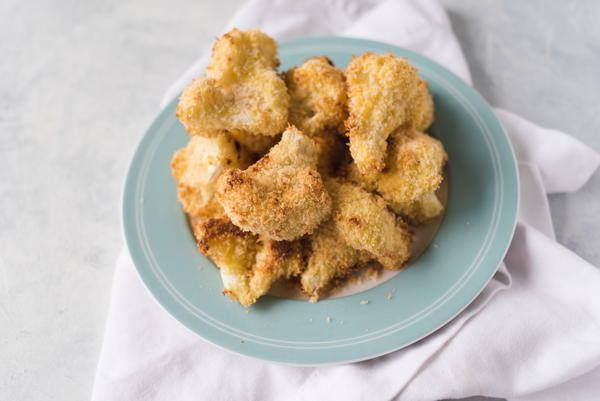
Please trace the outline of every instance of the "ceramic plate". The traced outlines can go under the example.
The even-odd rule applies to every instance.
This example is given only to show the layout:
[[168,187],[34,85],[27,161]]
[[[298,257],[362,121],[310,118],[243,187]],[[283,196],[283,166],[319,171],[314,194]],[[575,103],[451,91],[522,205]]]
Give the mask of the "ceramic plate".
[[143,138],[132,160],[123,194],[123,220],[124,234],[133,260],[143,281],[162,306],[183,324],[207,340],[230,351],[262,359],[297,365],[319,365],[365,360],[405,347],[441,327],[467,306],[488,283],[502,260],[514,232],[518,201],[518,179],[514,155],[509,140],[484,99],[459,78],[434,62],[413,52],[382,43],[355,39],[326,37],[288,41],[280,44],[281,68],[285,70],[313,56],[326,55],[343,69],[353,56],[367,52],[390,53],[409,59],[428,83],[435,102],[435,121],[430,131],[443,142],[449,155],[447,170],[448,190],[447,211],[431,246],[405,270],[375,287],[360,293],[314,303],[268,296],[246,309],[221,294],[222,285],[218,271],[211,262],[199,254],[184,214],[176,198],[176,185],[171,175],[169,164],[173,151],[186,145],[188,136],[175,116],[176,99],[160,113]]

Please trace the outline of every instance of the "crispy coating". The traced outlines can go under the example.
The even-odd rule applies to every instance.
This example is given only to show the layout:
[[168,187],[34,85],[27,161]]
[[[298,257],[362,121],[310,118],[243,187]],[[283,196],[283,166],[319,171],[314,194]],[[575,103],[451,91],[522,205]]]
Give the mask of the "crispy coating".
[[[404,211],[399,213],[409,217],[426,211],[418,212],[417,210],[424,207],[428,209],[427,214],[431,214],[434,218],[437,214],[432,214],[434,209],[439,209],[441,204],[436,206],[432,197],[427,197],[429,192],[436,191],[443,179],[443,170],[447,157],[442,142],[422,132],[409,128],[401,127],[391,135],[389,152],[386,159],[386,167],[382,173],[362,175],[355,162],[348,158],[343,161],[340,174],[349,180],[359,184],[368,191],[380,193],[393,209]],[[422,219],[417,217],[416,222]]]
[[356,184],[338,179],[332,179],[325,182],[332,197],[333,208],[332,213],[334,223],[338,234],[349,246],[359,250],[368,252],[387,269],[393,270],[401,268],[406,262],[410,256],[412,238],[407,226],[400,217],[395,215],[387,207],[384,200],[380,197],[368,192]]
[[220,269],[221,276],[224,288],[223,292],[247,307],[256,301],[256,297],[250,290],[249,281],[254,267],[259,246],[257,237],[251,233],[245,232],[234,225],[226,218],[211,218],[200,224],[196,231],[199,249],[204,255],[209,256]]
[[284,133],[280,142],[256,163],[244,171],[233,169],[223,174],[218,181],[217,198],[232,222],[239,227],[272,240],[294,240],[305,234],[313,232],[321,222],[329,216],[331,208],[331,201],[319,173],[316,169],[318,157],[314,141],[300,133],[295,127],[289,127]]
[[391,54],[383,55],[367,53],[350,61],[345,71],[347,83],[349,116],[345,123],[350,141],[350,151],[361,174],[370,174],[383,170],[387,146],[387,138],[398,126],[407,125],[422,130],[429,126],[433,118],[433,102],[428,90],[427,83],[419,77],[418,70],[404,59],[396,57]]
[[397,213],[406,218],[411,224],[418,225],[428,223],[443,212],[444,207],[434,191],[425,194],[414,201],[406,204],[396,203],[390,203],[390,207]]
[[212,218],[200,223],[192,222],[200,251],[211,258],[215,264],[219,267],[224,287],[223,293],[245,306],[251,306],[258,298],[267,293],[273,282],[282,277],[298,276],[305,266],[302,242],[298,241],[291,242],[263,240],[251,233],[243,231],[236,226],[226,217]]
[[299,67],[295,67],[285,72],[285,80],[290,96],[289,122],[301,130],[304,134],[312,136],[328,128],[341,127],[345,119],[345,108],[347,99],[343,72],[338,68],[325,56],[309,58]]
[[377,180],[377,191],[389,202],[401,204],[409,204],[428,193],[437,189],[442,181],[444,165],[448,158],[442,143],[438,140],[422,132],[412,129],[400,129],[393,133],[391,147],[387,160],[387,167]]
[[210,219],[227,218],[224,214],[209,217],[205,218],[201,217],[192,217],[188,215],[188,222],[198,246],[200,251],[199,241],[203,238],[205,232],[204,227],[205,222]]
[[258,30],[244,31],[234,30],[218,38],[213,48],[211,63],[206,72],[207,78],[198,78],[191,82],[183,92],[176,110],[177,116],[190,134],[209,136],[220,130],[241,130],[256,135],[274,136],[282,132],[287,124],[289,101],[289,96],[284,82],[277,74],[278,59],[276,41]]
[[283,277],[288,278],[299,275],[304,270],[306,265],[304,253],[304,245],[302,240],[290,241],[282,241],[262,240],[262,246],[256,255],[256,265],[249,283],[251,292],[257,298],[267,293],[272,284],[278,279]]
[[301,284],[303,292],[310,296],[311,301],[317,301],[331,287],[335,280],[344,278],[354,271],[360,264],[365,263],[371,256],[351,247],[340,237],[335,227],[333,220],[330,219],[319,227],[317,231],[310,236],[311,248],[311,252],[308,258],[306,270],[301,274]]
[[171,162],[172,173],[177,183],[178,197],[183,207],[184,211],[192,217],[208,217],[223,213],[222,208],[214,198],[217,180],[224,171],[230,168],[246,168],[250,163],[250,155],[238,146],[230,136],[222,131],[209,138],[198,136],[191,137],[186,147],[175,152]]

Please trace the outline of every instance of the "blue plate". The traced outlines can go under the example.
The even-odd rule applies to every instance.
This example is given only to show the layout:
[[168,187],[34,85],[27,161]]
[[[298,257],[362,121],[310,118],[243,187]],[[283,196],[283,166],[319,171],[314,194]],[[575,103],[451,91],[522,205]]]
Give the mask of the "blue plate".
[[316,303],[265,296],[247,310],[221,294],[222,285],[218,270],[199,253],[176,195],[176,185],[171,175],[169,163],[174,151],[186,145],[188,136],[175,116],[175,99],[158,116],[142,140],[131,163],[123,194],[123,228],[130,253],[141,277],[154,296],[175,318],[207,340],[230,351],[262,359],[297,365],[319,365],[365,360],[405,347],[438,329],[464,309],[480,292],[492,277],[503,258],[512,237],[516,221],[519,189],[515,158],[507,136],[485,100],[459,78],[431,60],[410,51],[378,42],[345,38],[324,37],[281,42],[280,55],[283,70],[298,65],[312,56],[326,55],[342,69],[354,56],[367,52],[388,53],[408,58],[428,83],[436,105],[435,122],[430,131],[444,143],[449,156],[448,170],[449,194],[446,215],[434,241],[438,246],[429,248],[407,269],[388,281],[363,293]]

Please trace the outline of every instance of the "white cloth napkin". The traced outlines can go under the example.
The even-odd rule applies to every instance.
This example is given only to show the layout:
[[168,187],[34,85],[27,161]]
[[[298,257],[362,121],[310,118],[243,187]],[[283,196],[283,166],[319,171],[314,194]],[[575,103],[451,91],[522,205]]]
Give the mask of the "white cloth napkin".
[[[597,399],[600,389],[600,272],[555,241],[546,193],[575,191],[585,183],[600,163],[600,156],[583,144],[560,132],[539,127],[509,112],[497,109],[496,113],[510,136],[518,158],[522,191],[518,226],[505,262],[488,286],[471,305],[449,324],[429,337],[403,350],[361,363],[315,368],[283,366],[232,354],[207,343],[178,323],[154,301],[141,282],[127,253],[123,252],[117,263],[106,331],[92,397],[94,401],[139,400],[431,400],[479,395],[502,397],[525,401]],[[246,3],[236,14],[226,28],[259,28],[280,40],[299,36],[340,35],[373,39],[408,48],[430,57],[470,82],[469,71],[444,10],[435,1],[324,1],[320,0],[288,1],[253,0]],[[206,55],[188,70],[166,93],[163,104],[173,98],[194,77],[200,75],[208,59]]]

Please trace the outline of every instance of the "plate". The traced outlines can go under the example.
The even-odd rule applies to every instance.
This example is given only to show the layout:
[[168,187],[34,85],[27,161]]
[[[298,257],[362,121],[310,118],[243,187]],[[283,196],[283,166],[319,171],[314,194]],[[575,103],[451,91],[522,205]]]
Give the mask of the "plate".
[[368,52],[389,53],[408,58],[428,83],[435,102],[435,121],[430,131],[443,142],[449,155],[447,170],[449,186],[446,214],[431,246],[405,270],[377,286],[361,293],[316,303],[266,296],[247,309],[221,294],[222,285],[218,271],[209,260],[200,255],[176,196],[176,186],[168,165],[173,152],[187,144],[188,136],[175,116],[176,99],[161,111],[139,144],[130,166],[123,193],[122,218],[125,239],[140,276],[158,302],[180,322],[205,339],[229,351],[261,359],[296,365],[323,365],[365,360],[405,347],[438,329],[464,309],[488,283],[505,255],[515,228],[519,189],[515,158],[508,138],[485,100],[458,77],[434,62],[413,52],[378,42],[346,38],[323,37],[289,41],[280,43],[281,69],[288,69],[313,56],[326,55],[342,69],[353,56]]

